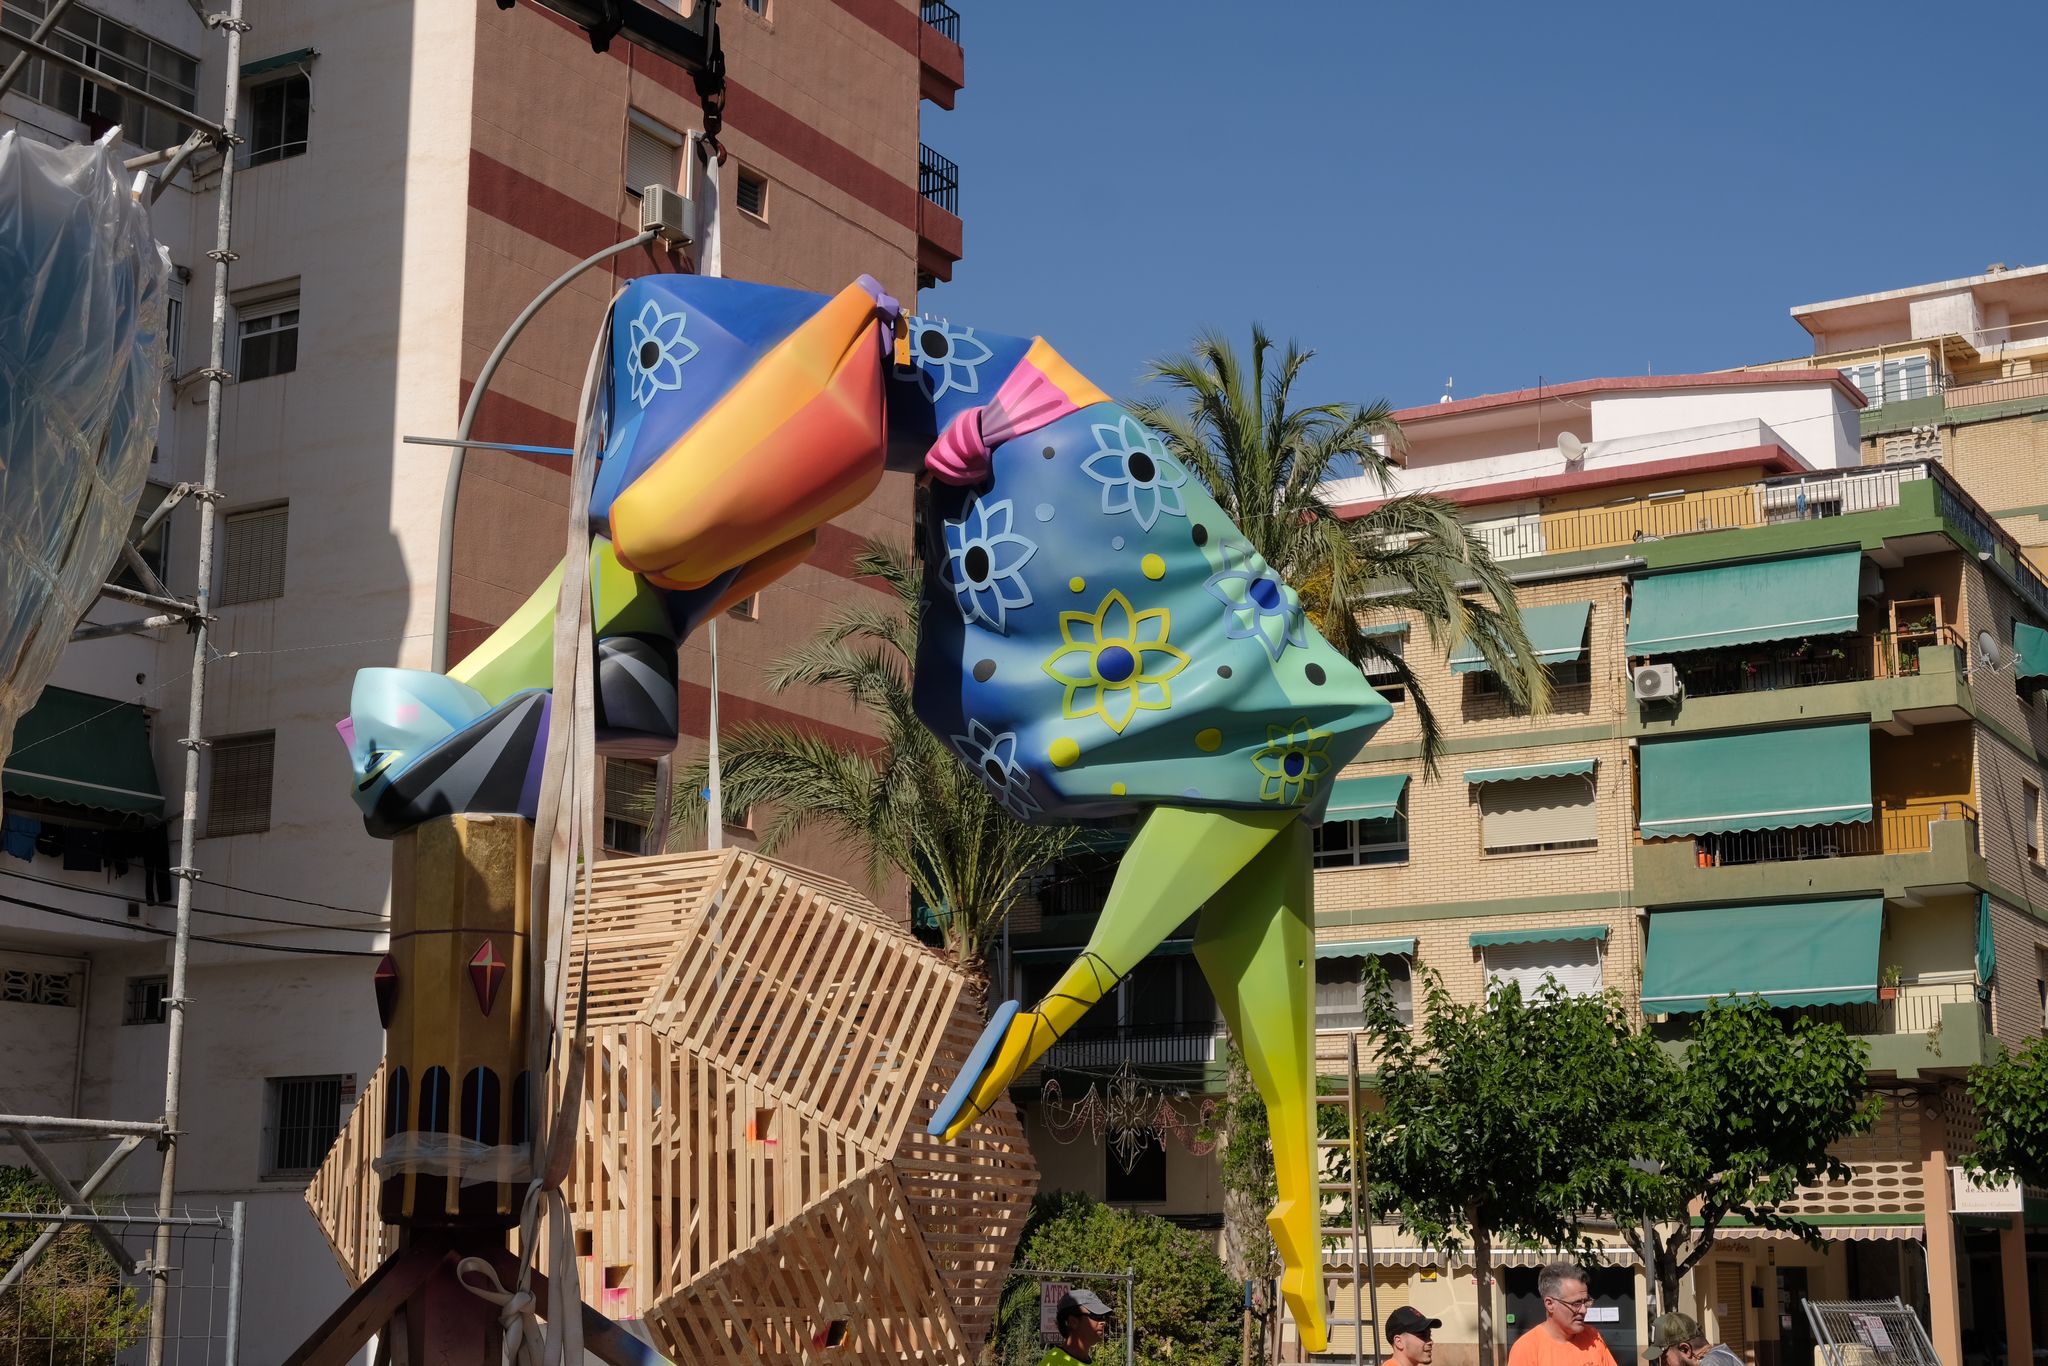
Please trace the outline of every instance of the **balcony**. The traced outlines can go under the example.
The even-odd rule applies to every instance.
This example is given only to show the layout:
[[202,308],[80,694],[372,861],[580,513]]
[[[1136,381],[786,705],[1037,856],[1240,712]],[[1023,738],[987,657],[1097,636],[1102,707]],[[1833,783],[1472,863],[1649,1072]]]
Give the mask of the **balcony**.
[[920,285],[950,280],[951,269],[963,254],[964,229],[959,213],[959,166],[927,146],[919,144],[918,257]]
[[1960,1072],[1988,1060],[1986,1040],[1991,1031],[1988,1000],[1980,998],[1974,981],[1936,981],[1923,979],[1901,982],[1892,1000],[1808,1008],[1798,1013],[1841,1025],[1847,1032],[1861,1037],[1869,1048],[1868,1072],[1911,1080],[1927,1072]]
[[1991,405],[2013,403],[2026,405],[2025,410],[2031,411],[2048,405],[2048,373],[2044,373],[1947,387],[1942,395],[1946,412],[1963,412],[1969,416],[1982,416],[1968,411]]
[[1220,1059],[1224,1027],[1220,1021],[1186,1021],[1169,1023],[1093,1025],[1086,1019],[1046,1053],[1036,1069],[1041,1074],[1071,1071],[1110,1072],[1127,1063],[1136,1069],[1183,1068],[1198,1072]]
[[964,84],[964,54],[960,42],[960,17],[957,11],[943,0],[924,0],[921,5],[918,47],[920,62],[920,96],[943,109],[953,110],[957,94]]
[[1885,804],[1871,822],[1640,841],[1635,850],[1635,885],[1641,905],[1662,906],[1816,897],[1882,889],[1891,900],[1913,901],[1928,890],[1983,885],[1988,874],[1979,850],[1977,812],[1966,802]]
[[1912,631],[1859,633],[1686,653],[1676,657],[1686,699],[1760,693],[1841,683],[1920,676],[1924,665],[1919,651],[1926,646],[1951,647],[1959,664],[1969,656],[1961,635],[1951,626]]

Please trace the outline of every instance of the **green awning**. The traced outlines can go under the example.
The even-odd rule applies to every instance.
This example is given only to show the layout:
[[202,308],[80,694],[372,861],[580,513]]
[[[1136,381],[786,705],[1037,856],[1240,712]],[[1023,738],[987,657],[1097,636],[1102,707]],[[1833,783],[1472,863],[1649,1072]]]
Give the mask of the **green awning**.
[[1862,822],[1872,820],[1870,732],[1863,720],[1825,725],[1688,738],[1642,739],[1638,751],[1641,811],[1640,828],[1644,837],[1665,837]]
[[[1522,608],[1521,621],[1540,662],[1548,667],[1579,660],[1585,650],[1590,601]],[[1467,639],[1459,644],[1450,657],[1450,668],[1455,673],[1483,672],[1491,669],[1474,643]]]
[[1470,936],[1470,946],[1474,948],[1529,943],[1583,941],[1606,941],[1610,932],[1606,925],[1589,925],[1537,927],[1507,931],[1475,933]]
[[1989,986],[1994,979],[1996,968],[1996,951],[1989,897],[1988,893],[1979,892],[1977,949],[1976,954],[1977,979],[1979,986]]
[[1340,778],[1334,782],[1327,810],[1328,821],[1387,819],[1395,816],[1409,780],[1406,773],[1366,777]]
[[1316,944],[1315,955],[1318,960],[1393,955],[1413,956],[1418,943],[1415,937],[1408,938],[1334,941],[1321,941]]
[[1593,773],[1597,765],[1596,758],[1468,770],[1463,773],[1464,781],[1470,784],[1494,783]]
[[2014,623],[2014,645],[2016,676],[2020,682],[2048,678],[2048,631],[2023,623]]
[[1795,558],[1732,564],[1641,578],[1633,583],[1625,650],[1628,655],[1653,655],[1850,632],[1856,630],[1861,552],[1849,550]]
[[265,74],[273,71],[300,66],[318,56],[314,48],[304,47],[242,64],[239,75],[244,78]]
[[0,787],[6,794],[129,814],[162,816],[164,803],[149,744],[146,716],[141,706],[56,687],[46,687],[33,707],[17,722],[12,747],[0,772]]
[[1649,1014],[1702,1011],[1712,998],[1760,996],[1772,1006],[1811,1006],[1875,1001],[1877,994],[1883,903],[1881,896],[1846,900],[1719,907],[1651,912],[1643,977],[1642,1009]]
[[1392,621],[1367,624],[1358,627],[1358,633],[1365,636],[1404,634],[1409,631],[1409,624],[1405,621]]

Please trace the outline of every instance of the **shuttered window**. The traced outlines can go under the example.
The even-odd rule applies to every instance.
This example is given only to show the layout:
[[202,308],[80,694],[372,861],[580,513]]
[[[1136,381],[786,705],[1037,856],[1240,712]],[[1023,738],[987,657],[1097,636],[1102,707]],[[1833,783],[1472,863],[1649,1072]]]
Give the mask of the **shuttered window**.
[[284,590],[288,531],[288,507],[282,506],[229,514],[226,519],[220,604],[228,605],[280,598]]
[[738,208],[751,215],[766,219],[767,178],[741,167],[738,172],[735,199]]
[[639,855],[655,852],[648,847],[655,814],[657,768],[653,761],[612,758],[606,761],[604,773],[604,815],[602,844],[605,848],[628,854]]
[[1747,1328],[1743,1267],[1739,1262],[1722,1261],[1715,1263],[1715,1311],[1718,1330],[1718,1340],[1739,1354],[1745,1353],[1750,1344]]
[[1594,996],[1602,990],[1601,944],[1596,939],[1487,945],[1482,951],[1488,992],[1510,981],[1519,986],[1524,1001],[1535,998],[1547,979],[1554,978],[1568,996]]
[[1486,783],[1479,787],[1483,849],[1490,854],[1558,850],[1591,847],[1597,843],[1595,784],[1590,774],[1569,774],[1560,776]]
[[681,138],[650,125],[636,117],[628,126],[626,153],[626,187],[630,193],[638,196],[647,185],[657,185],[673,191],[679,185],[681,161]]
[[212,740],[210,748],[211,757],[206,834],[209,838],[267,831],[271,824],[271,795],[274,765],[274,733],[266,733]]

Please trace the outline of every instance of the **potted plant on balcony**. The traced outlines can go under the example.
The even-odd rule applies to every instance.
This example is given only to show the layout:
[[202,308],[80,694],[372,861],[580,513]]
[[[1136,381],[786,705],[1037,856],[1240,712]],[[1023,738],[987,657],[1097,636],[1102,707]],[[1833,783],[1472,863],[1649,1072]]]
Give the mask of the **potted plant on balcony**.
[[1901,970],[1897,964],[1883,966],[1879,976],[1878,995],[1880,1001],[1892,1001],[1897,998],[1901,979]]

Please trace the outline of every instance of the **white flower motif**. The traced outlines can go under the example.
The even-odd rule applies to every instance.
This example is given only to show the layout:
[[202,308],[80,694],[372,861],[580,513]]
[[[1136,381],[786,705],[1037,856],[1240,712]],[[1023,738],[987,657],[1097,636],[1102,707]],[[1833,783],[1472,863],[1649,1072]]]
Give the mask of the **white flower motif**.
[[966,623],[982,622],[999,632],[1007,632],[1007,610],[1032,605],[1033,595],[1021,572],[1038,550],[1037,543],[1013,531],[1014,505],[1009,499],[989,504],[977,498],[963,519],[943,524],[949,553],[945,574]]
[[1107,514],[1129,511],[1148,532],[1161,514],[1184,517],[1187,511],[1179,488],[1187,482],[1187,473],[1167,454],[1159,438],[1126,413],[1114,424],[1095,424],[1093,430],[1099,450],[1083,462],[1083,471],[1103,485],[1102,511]]
[[919,385],[927,400],[935,401],[949,392],[980,394],[978,368],[992,357],[991,347],[974,336],[973,329],[921,316],[910,325],[909,334],[912,359],[918,370]]
[[1277,661],[1287,646],[1306,646],[1306,620],[1296,592],[1248,545],[1225,545],[1222,550],[1226,567],[1212,574],[1205,582],[1206,590],[1227,608],[1231,619],[1225,623],[1227,638],[1256,638],[1264,645],[1272,659]]
[[636,318],[629,323],[631,397],[643,409],[657,392],[677,390],[681,387],[681,366],[698,355],[700,347],[684,335],[686,316],[683,312],[663,313],[657,300],[650,298]]
[[968,734],[951,736],[951,742],[968,767],[977,773],[1004,807],[1020,819],[1029,821],[1042,812],[1042,807],[1030,794],[1030,776],[1017,760],[1018,736],[1013,732],[995,733],[977,720],[970,718]]

